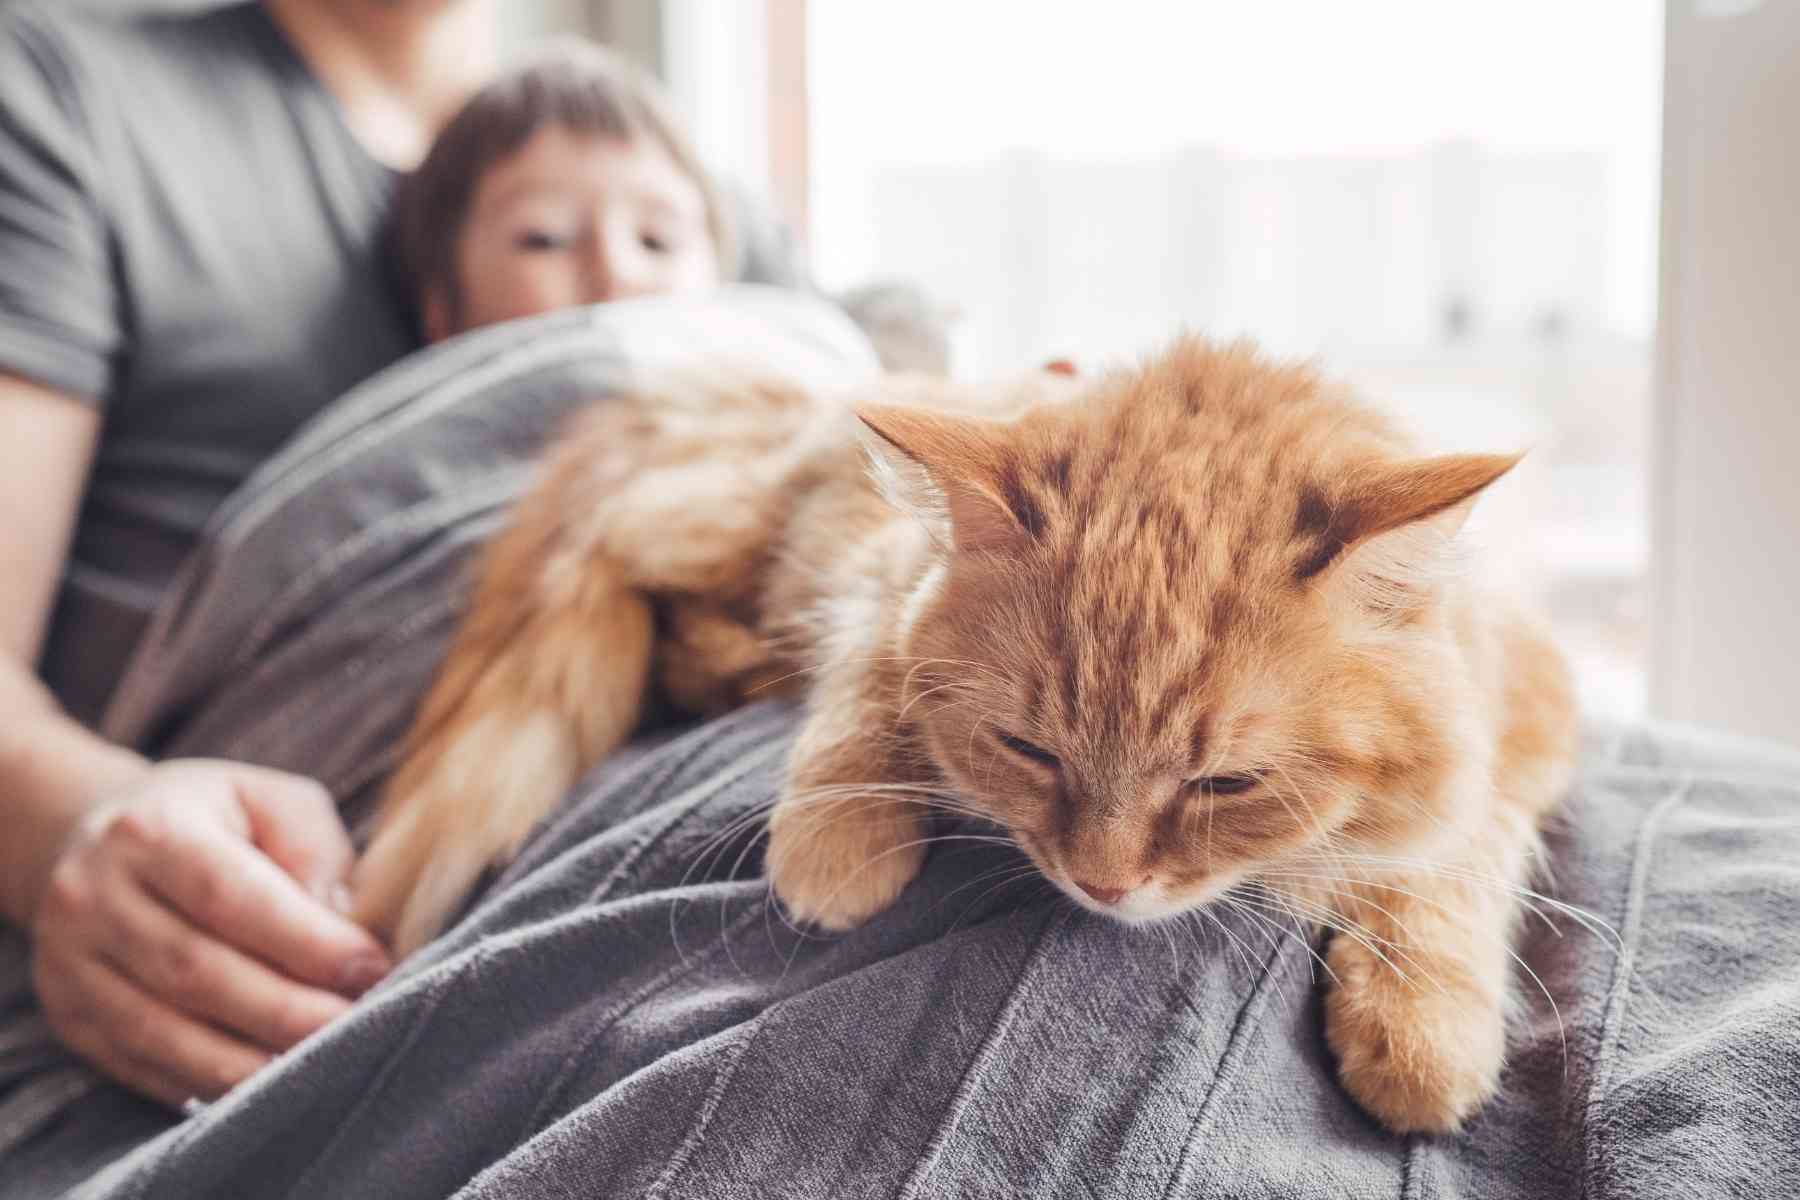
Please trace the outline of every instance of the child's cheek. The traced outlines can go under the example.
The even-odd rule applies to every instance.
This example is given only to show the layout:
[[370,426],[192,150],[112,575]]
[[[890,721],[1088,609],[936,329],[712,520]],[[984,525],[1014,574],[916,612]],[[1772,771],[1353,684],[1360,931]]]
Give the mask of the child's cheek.
[[487,261],[464,282],[469,311],[474,324],[486,324],[540,314],[583,303],[581,275],[571,255],[560,253],[518,253]]

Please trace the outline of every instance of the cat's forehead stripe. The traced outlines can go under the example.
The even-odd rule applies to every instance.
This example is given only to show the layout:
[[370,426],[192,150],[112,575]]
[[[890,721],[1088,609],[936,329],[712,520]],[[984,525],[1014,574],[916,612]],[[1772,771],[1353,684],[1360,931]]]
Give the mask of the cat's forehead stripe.
[[1342,472],[1346,444],[1383,435],[1363,419],[1319,421],[1335,405],[1306,370],[1269,371],[1245,354],[1229,351],[1116,377],[1082,403],[1036,423],[1009,465],[990,479],[995,491],[1042,552],[1055,614],[1035,702],[1093,728],[1125,721],[1171,746],[1206,752],[1204,733],[1192,727],[1202,711],[1221,700],[1219,666],[1239,660],[1236,640],[1268,626],[1267,615],[1326,540],[1337,515],[1331,494],[1313,482]]
[[1015,465],[1008,463],[998,474],[996,481],[1001,493],[1001,498],[1026,533],[1034,539],[1041,538],[1047,525],[1047,519],[1043,508],[1031,493]]
[[1067,638],[1062,638],[1058,647],[1057,657],[1061,665],[1060,680],[1064,710],[1071,718],[1080,712],[1079,701],[1080,684],[1079,641],[1075,647],[1071,647]]
[[1311,484],[1301,486],[1293,529],[1294,540],[1311,541],[1326,533],[1332,524],[1333,510],[1329,502],[1320,490]]

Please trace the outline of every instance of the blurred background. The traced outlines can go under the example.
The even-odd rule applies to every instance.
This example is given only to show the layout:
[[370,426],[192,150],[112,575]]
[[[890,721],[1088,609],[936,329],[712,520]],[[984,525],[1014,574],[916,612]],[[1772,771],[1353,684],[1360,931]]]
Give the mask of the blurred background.
[[1647,706],[1647,486],[1661,68],[1661,11],[1643,0],[1490,4],[1269,2],[1253,4],[961,5],[938,0],[901,6],[812,5],[809,26],[812,170],[808,227],[816,269],[827,286],[905,272],[953,308],[956,368],[978,374],[1057,355],[1102,362],[1141,353],[1180,325],[1218,335],[1246,333],[1281,353],[1315,355],[1443,449],[1532,449],[1523,467],[1484,499],[1476,528],[1498,570],[1546,606],[1577,664],[1588,709],[1634,716]]
[[955,374],[978,377],[1065,356],[1091,368],[1144,354],[1181,327],[1221,336],[1247,332],[1280,353],[1310,356],[1398,413],[1435,449],[1530,450],[1524,464],[1488,494],[1473,526],[1497,572],[1545,610],[1577,665],[1585,707],[1596,716],[1675,716],[1800,743],[1800,706],[1789,699],[1800,633],[1800,165],[1791,133],[1800,110],[1800,4],[1789,0],[1269,0],[1188,4],[930,0],[878,4],[788,0],[507,0],[499,7],[515,45],[551,32],[580,31],[624,50],[664,78],[709,162],[778,212],[805,248],[815,281],[833,294],[884,281],[917,288],[944,329]]

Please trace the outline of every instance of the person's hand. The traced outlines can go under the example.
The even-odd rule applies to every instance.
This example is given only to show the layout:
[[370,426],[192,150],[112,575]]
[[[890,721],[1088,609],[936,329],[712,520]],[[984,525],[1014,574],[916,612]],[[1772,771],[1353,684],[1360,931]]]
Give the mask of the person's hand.
[[390,968],[382,945],[341,913],[353,850],[330,796],[314,781],[272,770],[215,760],[182,760],[152,766],[127,793],[95,809],[75,832],[47,877],[33,920],[35,989],[48,1022],[67,1046],[128,1087],[175,1107],[192,1098],[214,1099],[336,1016]]

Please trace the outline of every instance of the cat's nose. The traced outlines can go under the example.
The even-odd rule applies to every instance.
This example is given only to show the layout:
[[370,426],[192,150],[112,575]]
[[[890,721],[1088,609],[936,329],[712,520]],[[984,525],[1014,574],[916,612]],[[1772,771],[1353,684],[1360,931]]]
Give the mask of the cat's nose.
[[1123,897],[1130,889],[1122,887],[1104,887],[1079,880],[1075,880],[1076,886],[1102,905],[1110,905],[1115,903]]

